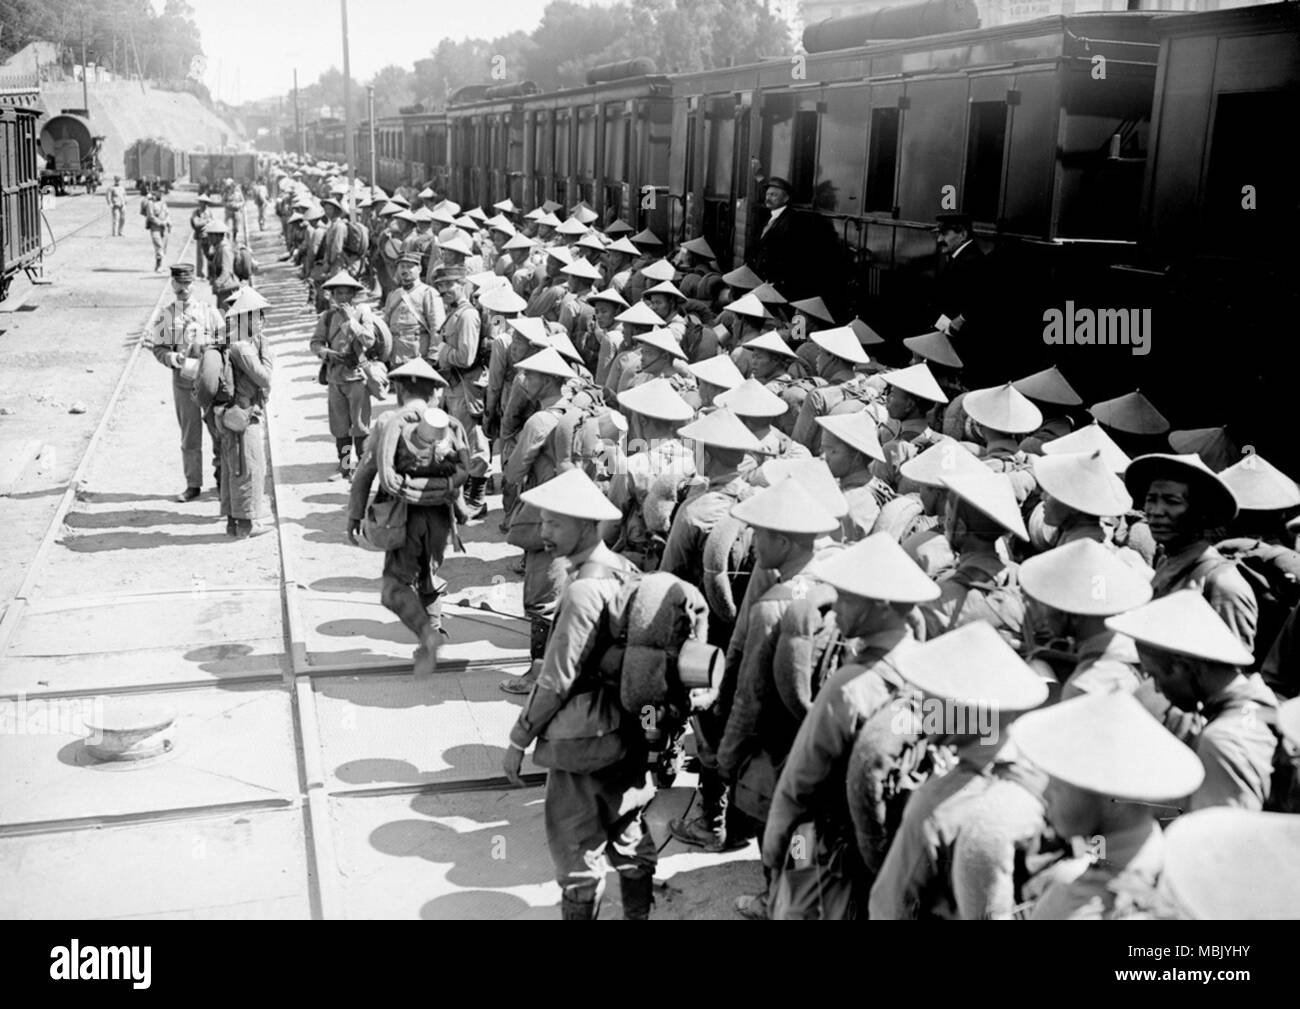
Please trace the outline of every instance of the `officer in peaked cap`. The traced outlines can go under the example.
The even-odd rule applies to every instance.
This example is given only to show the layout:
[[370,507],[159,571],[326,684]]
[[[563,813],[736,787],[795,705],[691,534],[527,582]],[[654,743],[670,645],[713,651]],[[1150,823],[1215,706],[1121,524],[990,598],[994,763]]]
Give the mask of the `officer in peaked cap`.
[[955,882],[948,873],[964,828],[968,804],[988,790],[998,778],[1009,755],[1004,751],[1007,730],[1018,716],[1042,704],[1048,697],[1048,685],[983,621],[975,621],[900,654],[895,665],[900,676],[924,696],[919,729],[937,743],[945,741],[956,746],[957,765],[942,776],[931,777],[913,792],[904,809],[903,818],[870,892],[869,905],[871,919],[955,918],[958,912]]
[[1231,490],[1195,455],[1148,454],[1132,460],[1123,477],[1130,493],[1146,514],[1146,522],[1158,547],[1153,585],[1157,599],[1187,587],[1199,587],[1215,611],[1250,650],[1254,649],[1259,610],[1253,590],[1236,568],[1213,545],[1220,537],[1220,532],[1236,515],[1239,508]]
[[446,319],[446,309],[443,301],[436,291],[421,281],[422,260],[418,251],[413,250],[404,253],[399,257],[397,268],[398,285],[389,295],[383,310],[385,321],[392,333],[394,345],[391,364],[398,365],[415,358],[426,358],[436,355],[440,331]]
[[1060,836],[1101,843],[1099,858],[1073,879],[1063,877],[1050,885],[1034,906],[1031,917],[1036,920],[1102,920],[1136,916],[1149,911],[1154,887],[1163,866],[1165,840],[1156,818],[1163,812],[1170,813],[1201,784],[1204,772],[1192,752],[1168,732],[1126,691],[1085,695],[1022,717],[1011,729],[1012,739],[1024,757],[1050,776],[1045,796],[1049,821]]
[[619,518],[619,512],[583,472],[574,468],[524,493],[520,498],[540,515],[540,536],[550,553],[573,572],[556,608],[555,628],[546,647],[538,678],[511,732],[503,769],[507,778],[518,785],[524,752],[535,740],[534,762],[548,768],[545,808],[548,844],[562,891],[562,913],[565,920],[595,920],[608,867],[618,870],[624,914],[627,919],[648,919],[653,902],[652,883],[658,852],[643,815],[655,791],[646,769],[646,743],[636,718],[621,709],[618,699],[602,681],[601,660],[618,643],[617,628],[627,617],[617,607],[635,573],[633,565],[604,545],[599,522]]
[[1249,672],[1254,657],[1199,593],[1189,588],[1160,598],[1146,605],[1107,619],[1107,628],[1135,639],[1143,669],[1151,675],[1157,687],[1179,710],[1201,713],[1206,723],[1192,745],[1205,768],[1205,781],[1190,799],[1191,810],[1222,804],[1260,810],[1269,794],[1275,738],[1268,725],[1276,723],[1277,699],[1258,674]]

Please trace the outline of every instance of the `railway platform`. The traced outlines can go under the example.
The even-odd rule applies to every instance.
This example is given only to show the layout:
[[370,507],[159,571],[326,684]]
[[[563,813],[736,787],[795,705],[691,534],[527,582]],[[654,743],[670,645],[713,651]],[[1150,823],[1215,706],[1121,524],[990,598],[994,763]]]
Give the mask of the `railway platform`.
[[[542,770],[525,762],[525,789],[508,787],[499,767],[520,700],[498,691],[498,681],[527,667],[528,636],[513,548],[498,533],[499,497],[487,521],[464,529],[465,553],[450,553],[442,574],[449,580],[440,673],[417,681],[410,668],[414,639],[378,602],[381,556],[350,545],[345,535],[347,485],[338,479],[316,362],[307,347],[314,319],[299,280],[280,262],[279,229],[258,233],[253,225],[252,251],[263,267],[256,284],[275,306],[267,317],[276,373],[267,424],[275,534],[235,542],[225,535],[214,487],[185,506],[172,500],[182,481],[168,375],[144,351],[126,350],[119,383],[90,415],[103,416],[74,472],[46,494],[58,502],[36,551],[8,557],[23,575],[0,624],[0,768],[0,918],[556,918],[559,899],[542,824]],[[690,804],[694,779],[685,774],[656,798],[649,815],[662,852],[655,918],[733,917],[732,898],[762,886],[756,847],[710,856],[671,841],[666,825]],[[86,748],[84,722],[125,712],[175,716],[174,744],[156,757],[127,763],[99,763]],[[166,280],[132,278],[129,285],[165,302]],[[193,255],[182,248],[183,210],[167,261]],[[613,880],[601,916],[620,916]],[[150,309],[134,304],[133,332],[143,329]]]

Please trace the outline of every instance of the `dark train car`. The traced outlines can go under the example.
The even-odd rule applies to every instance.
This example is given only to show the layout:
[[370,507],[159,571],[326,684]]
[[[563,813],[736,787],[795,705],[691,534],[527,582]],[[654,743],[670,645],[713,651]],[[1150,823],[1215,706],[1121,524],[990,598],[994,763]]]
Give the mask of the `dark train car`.
[[84,185],[88,193],[94,193],[103,169],[100,159],[100,152],[104,138],[94,133],[85,109],[64,109],[60,114],[51,116],[40,125],[40,151],[43,157],[42,182],[53,187],[61,195],[69,185]]
[[258,157],[255,153],[228,154],[192,152],[187,157],[190,180],[204,192],[221,185],[225,179],[230,178],[241,184],[249,184],[256,180],[261,170]]
[[937,213],[958,208],[972,214],[981,246],[1033,267],[1040,285],[1098,259],[1103,266],[1138,238],[1136,223],[1157,50],[1147,13],[1055,17],[985,29],[893,41],[674,78],[670,229],[673,241],[703,232],[728,267],[742,260],[757,238],[763,217],[753,169],[791,181],[793,207],[823,215],[832,222],[850,266],[849,306],[886,332],[917,333],[935,318],[925,306],[939,265],[932,225]]
[[134,181],[138,190],[143,193],[152,185],[160,184],[165,191],[170,191],[173,185],[187,174],[188,156],[162,139],[139,139],[124,151],[124,177]]
[[445,114],[421,110],[402,115],[406,153],[407,175],[412,186],[421,187],[428,185],[438,192],[445,192],[448,184],[449,170],[449,151],[447,118]]
[[[1300,21],[1295,4],[1276,4],[1223,11],[1158,17],[1152,23],[1161,44],[1142,210],[1142,241],[1138,256],[1113,273],[1126,304],[1153,306],[1153,348],[1140,379],[1158,404],[1176,404],[1170,420],[1189,428],[1227,423],[1239,440],[1250,439],[1261,454],[1288,469],[1300,468],[1300,451],[1281,419],[1281,405],[1294,395],[1293,349],[1295,320],[1300,314],[1300,252],[1294,239],[1300,223],[1300,205],[1287,138],[1300,120]],[[1203,370],[1211,374],[1200,395],[1188,396],[1192,376]]]
[[39,155],[39,137],[37,122],[41,114],[39,86],[34,80],[30,85],[0,84],[0,302],[6,297],[13,277],[21,270],[33,270],[40,263],[42,243],[41,190],[42,160]]
[[519,98],[486,99],[448,108],[451,137],[452,188],[461,203],[488,206],[508,196],[518,205],[532,207],[551,199],[567,207],[585,200],[606,224],[620,218],[637,228],[650,227],[663,233],[668,221],[667,191],[671,116],[671,79],[649,72],[646,61],[632,61],[618,68],[595,68],[586,86]]

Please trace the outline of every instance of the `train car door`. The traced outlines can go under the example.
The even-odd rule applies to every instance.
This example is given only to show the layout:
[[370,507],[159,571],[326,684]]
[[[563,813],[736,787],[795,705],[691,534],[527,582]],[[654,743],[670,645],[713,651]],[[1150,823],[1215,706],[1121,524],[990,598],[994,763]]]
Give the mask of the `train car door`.
[[571,109],[561,108],[554,111],[555,136],[554,147],[554,200],[566,208],[577,201],[571,198],[573,187],[572,172],[573,168],[572,145]]
[[658,235],[665,237],[670,235],[670,201],[668,197],[669,153],[673,112],[671,102],[665,98],[645,98],[640,101],[641,108],[638,117],[638,132],[640,136],[638,173],[640,190],[638,206],[641,228],[649,228]]
[[737,160],[747,161],[747,155],[738,149],[739,106],[733,95],[705,98],[702,118],[704,143],[701,199],[698,208],[700,213],[691,215],[689,229],[692,235],[701,233],[719,256],[727,256],[733,244],[735,227],[734,208],[735,165]]
[[572,194],[573,204],[583,201],[593,208],[596,206],[596,156],[597,126],[595,108],[591,105],[581,105],[572,109],[571,113],[575,123],[575,153],[574,176],[577,190]]
[[524,181],[525,149],[524,137],[525,131],[525,115],[522,109],[516,105],[502,118],[507,135],[507,149],[506,172],[502,196],[497,199],[508,198],[518,206],[523,206],[524,197],[523,186]]
[[[669,234],[678,236],[684,234],[693,208],[696,202],[695,183],[698,173],[695,168],[695,157],[697,122],[694,110],[701,99],[697,96],[680,95],[672,102],[671,125],[671,149],[669,165]],[[634,164],[640,164],[639,148],[643,143],[639,131],[635,136],[638,142],[638,153],[634,154]],[[635,204],[630,223],[635,223],[639,219]],[[642,116],[637,116],[638,128],[642,127],[644,121]],[[639,204],[639,191],[634,195]],[[639,187],[639,178],[635,184]]]
[[611,223],[616,219],[626,220],[631,198],[630,189],[634,182],[629,177],[630,162],[629,155],[633,102],[606,102],[602,111],[602,134],[601,193],[602,205],[596,209],[601,215],[602,222]]

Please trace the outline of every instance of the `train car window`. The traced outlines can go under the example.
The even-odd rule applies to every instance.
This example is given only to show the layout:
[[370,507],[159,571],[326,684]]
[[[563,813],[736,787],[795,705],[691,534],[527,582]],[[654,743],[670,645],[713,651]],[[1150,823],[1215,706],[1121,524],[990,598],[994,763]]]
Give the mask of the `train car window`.
[[[1248,258],[1262,258],[1282,252],[1283,242],[1292,242],[1296,220],[1293,182],[1294,170],[1286,159],[1277,156],[1276,139],[1259,125],[1294,121],[1296,94],[1279,91],[1219,93],[1209,140],[1209,159],[1204,204],[1207,226],[1201,234],[1218,248],[1231,247]],[[1245,209],[1243,190],[1249,184],[1255,201],[1252,209]]]
[[812,202],[815,209],[829,212],[858,214],[862,187],[866,136],[866,120],[862,113],[869,105],[867,88],[828,89],[824,94],[815,189]]
[[760,145],[760,158],[764,175],[789,178],[792,152],[795,105],[793,96],[786,94],[770,94],[765,97],[762,113],[762,131]]
[[867,174],[864,210],[872,212],[892,213],[895,203],[895,190],[901,121],[901,111],[896,107],[872,108],[867,161]]
[[594,109],[590,107],[576,109],[577,113],[577,174],[584,179],[593,178],[595,173],[595,149],[596,135]]
[[670,150],[672,111],[670,102],[664,101],[651,101],[647,103],[649,110],[649,127],[646,148],[646,169],[642,176],[642,185],[651,184],[657,186],[665,186],[667,182]]
[[792,190],[791,201],[796,204],[811,205],[813,201],[817,162],[818,138],[820,115],[815,109],[802,109],[796,113],[793,134],[790,179]]
[[555,173],[558,178],[567,178],[570,173],[570,125],[567,111],[558,111],[555,115]]
[[978,221],[992,222],[998,218],[1001,192],[1006,131],[1007,107],[1005,101],[971,102],[968,130],[966,167],[962,202],[965,211]]
[[708,126],[708,148],[705,166],[705,196],[729,197],[735,151],[735,101],[728,99],[714,99],[709,103],[707,116]]
[[607,183],[626,180],[627,158],[627,150],[629,139],[629,126],[622,105],[608,102],[605,107],[604,176]]

